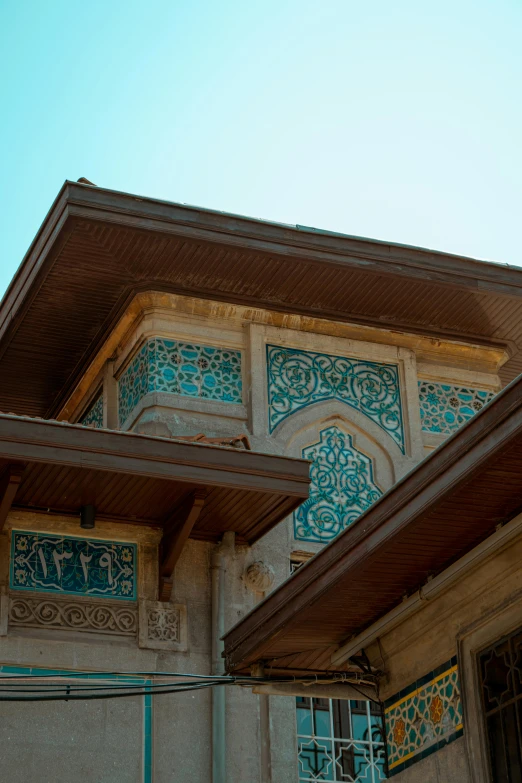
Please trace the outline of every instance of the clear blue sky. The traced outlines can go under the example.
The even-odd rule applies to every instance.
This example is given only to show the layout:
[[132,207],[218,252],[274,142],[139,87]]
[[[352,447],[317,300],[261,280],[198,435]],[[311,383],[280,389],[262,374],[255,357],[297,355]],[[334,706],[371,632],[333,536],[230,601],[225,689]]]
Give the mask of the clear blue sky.
[[0,292],[4,291],[64,180],[84,176],[100,186],[264,218],[439,249],[514,264],[522,264],[520,231],[522,167],[522,3],[518,0],[447,0],[429,3],[415,0],[220,0],[0,0],[0,37],[1,79]]

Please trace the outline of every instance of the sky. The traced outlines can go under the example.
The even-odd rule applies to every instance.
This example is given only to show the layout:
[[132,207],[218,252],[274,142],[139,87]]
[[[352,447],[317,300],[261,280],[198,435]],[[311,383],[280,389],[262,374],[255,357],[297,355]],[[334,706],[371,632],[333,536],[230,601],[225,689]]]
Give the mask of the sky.
[[522,266],[520,237],[522,165],[522,0],[440,0],[430,3],[417,0],[247,0],[80,0],[0,0],[0,162],[0,296],[5,290],[64,181],[86,177],[99,186],[219,210],[451,252]]

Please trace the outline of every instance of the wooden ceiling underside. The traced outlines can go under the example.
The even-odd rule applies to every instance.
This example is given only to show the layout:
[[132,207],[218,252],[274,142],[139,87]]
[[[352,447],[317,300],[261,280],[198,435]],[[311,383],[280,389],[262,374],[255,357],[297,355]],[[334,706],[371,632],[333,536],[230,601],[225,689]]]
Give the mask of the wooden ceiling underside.
[[502,371],[507,382],[522,371],[522,271],[429,251],[252,220],[123,194],[74,183],[66,183],[29,251],[0,308],[0,410],[47,417],[55,415],[136,292],[152,289],[400,330],[414,331],[440,338],[444,336],[510,348],[512,356]]
[[41,511],[46,513],[79,515],[81,505],[94,504],[99,518],[165,527],[197,492],[202,492],[205,501],[191,530],[192,537],[216,542],[226,531],[234,531],[241,540],[251,544],[278,523],[308,496],[308,465],[305,461],[198,443],[190,443],[129,433],[112,432],[55,422],[0,415],[0,478],[13,474],[17,480],[16,492],[10,502],[14,507]]

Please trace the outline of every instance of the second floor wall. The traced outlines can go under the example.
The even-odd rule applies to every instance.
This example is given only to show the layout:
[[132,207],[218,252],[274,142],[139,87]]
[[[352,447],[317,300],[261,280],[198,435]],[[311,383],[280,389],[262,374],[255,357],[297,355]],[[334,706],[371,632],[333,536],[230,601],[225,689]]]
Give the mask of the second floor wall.
[[152,292],[138,295],[112,333],[63,410],[61,417],[76,420],[90,426],[129,430],[168,437],[186,437],[203,433],[208,437],[231,437],[246,434],[254,450],[310,459],[312,483],[310,497],[291,519],[293,548],[314,551],[337,535],[427,454],[481,409],[500,388],[498,370],[508,356],[502,349],[332,321]]

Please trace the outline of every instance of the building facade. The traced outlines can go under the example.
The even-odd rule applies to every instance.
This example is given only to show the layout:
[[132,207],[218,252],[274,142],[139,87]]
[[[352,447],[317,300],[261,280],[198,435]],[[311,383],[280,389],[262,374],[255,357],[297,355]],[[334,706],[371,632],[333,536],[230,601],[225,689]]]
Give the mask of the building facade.
[[[83,431],[134,433],[141,444],[202,443],[213,453],[225,449],[310,461],[309,497],[260,535],[249,534],[249,504],[224,538],[212,521],[189,529],[169,572],[161,553],[171,548],[170,513],[153,493],[147,503],[162,510],[153,521],[119,490],[118,513],[102,512],[102,489],[92,492],[80,471],[74,482],[84,482],[77,514],[61,512],[59,501],[44,509],[36,498],[46,476],[32,477],[21,459],[22,492],[11,492],[0,542],[1,621],[0,662],[4,675],[90,672],[114,682],[125,677],[152,684],[158,672],[209,674],[217,671],[212,579],[217,547],[224,579],[224,630],[230,629],[311,557],[333,542],[424,459],[485,407],[518,369],[514,338],[484,314],[484,330],[466,325],[463,310],[485,313],[464,285],[443,281],[454,302],[438,300],[439,323],[423,324],[414,291],[427,303],[441,273],[425,276],[422,298],[414,270],[410,276],[411,314],[386,305],[386,270],[375,270],[358,309],[327,308],[318,292],[315,309],[298,290],[306,275],[293,279],[294,303],[283,302],[275,279],[266,278],[263,299],[246,280],[245,268],[223,267],[225,251],[208,249],[208,214],[175,220],[163,212],[138,224],[133,241],[111,238],[140,207],[116,208],[117,194],[77,185],[66,188],[54,206],[56,224],[46,223],[2,305],[3,377],[19,379],[5,381],[2,407],[20,417],[33,416],[81,425],[74,430],[82,448]],[[383,707],[364,699],[338,700],[269,696],[269,703],[245,688],[226,689],[224,732],[225,778],[216,773],[211,691],[88,702],[2,703],[2,764],[12,781],[180,781],[307,783],[320,780],[371,783],[398,774],[405,780],[465,780],[459,681],[454,636],[443,632],[449,622],[464,626],[477,594],[483,595],[485,613],[501,598],[483,586],[501,580],[500,592],[518,590],[512,550],[507,563],[500,555],[462,583],[458,613],[453,598],[437,598],[408,622],[408,633],[397,626],[379,640],[390,678],[380,691]],[[168,222],[177,248],[201,241],[204,253],[182,272],[183,284],[169,280],[178,258],[162,235]],[[409,761],[437,745],[448,747],[429,762],[437,772],[421,778]],[[252,232],[238,226],[226,229],[230,245],[252,255]],[[96,508],[95,530],[79,529],[80,506]],[[482,637],[486,669],[499,640]],[[331,285],[345,285],[335,263],[329,271]],[[214,520],[226,517],[225,501],[215,502]],[[49,251],[44,242],[54,243],[48,267],[36,264]],[[198,279],[197,263],[211,271],[205,285]],[[515,661],[517,639],[501,642]],[[334,247],[331,252],[350,260],[356,251]],[[496,286],[495,270],[483,265]],[[292,255],[311,253],[305,244]],[[474,628],[465,644],[475,645]],[[137,265],[146,257],[147,272]]]

